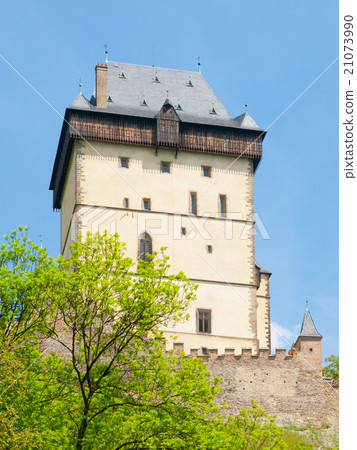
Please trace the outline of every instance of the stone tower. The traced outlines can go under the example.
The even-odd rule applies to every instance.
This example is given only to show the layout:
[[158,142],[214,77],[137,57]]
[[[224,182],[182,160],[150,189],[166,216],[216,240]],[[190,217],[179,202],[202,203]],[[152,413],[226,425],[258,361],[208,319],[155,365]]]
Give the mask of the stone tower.
[[190,319],[174,328],[168,327],[163,331],[169,341],[168,348],[174,344],[170,336],[177,336],[177,343],[184,345],[185,351],[195,350],[197,354],[206,354],[215,348],[220,353],[240,352],[242,348],[270,350],[270,314],[269,273],[255,259],[253,178],[262,155],[262,144],[265,134],[246,112],[233,119],[211,89],[201,73],[112,62],[96,65],[96,82],[93,94],[89,101],[81,93],[66,111],[58,146],[50,187],[53,192],[53,207],[61,212],[61,251],[65,257],[69,255],[70,245],[81,231],[118,232],[127,246],[127,254],[135,260],[166,246],[172,272],[184,271],[191,280],[198,284],[197,300],[189,309]]
[[319,370],[323,369],[322,368],[322,350],[321,346],[322,336],[317,330],[314,323],[308,308],[306,305],[305,313],[300,333],[296,342],[292,347],[292,350],[300,354],[307,364],[312,366]]

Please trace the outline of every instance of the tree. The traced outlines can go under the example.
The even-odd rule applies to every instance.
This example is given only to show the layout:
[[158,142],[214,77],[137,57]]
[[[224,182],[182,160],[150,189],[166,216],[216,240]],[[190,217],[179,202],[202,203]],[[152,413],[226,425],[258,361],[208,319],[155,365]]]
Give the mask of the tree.
[[322,372],[325,377],[328,377],[333,379],[334,380],[338,380],[339,378],[339,356],[332,354],[332,355],[326,358],[325,357],[325,362],[330,364],[326,365],[328,366],[323,367]]
[[64,355],[70,375],[66,378],[64,393],[70,401],[67,410],[77,430],[76,448],[81,450],[87,441],[88,428],[95,429],[100,416],[106,416],[109,411],[132,408],[168,409],[176,406],[185,408],[198,414],[205,414],[214,409],[215,385],[211,386],[208,372],[199,361],[178,356],[167,356],[162,346],[162,334],[160,330],[163,326],[187,319],[186,309],[190,301],[194,299],[195,285],[188,280],[183,273],[168,275],[168,256],[156,253],[146,261],[136,262],[125,256],[125,245],[120,242],[117,235],[93,235],[89,233],[73,244],[70,260],[59,257],[56,265],[40,267],[37,274],[37,289],[31,291],[42,298],[42,303],[52,304],[52,314],[46,317],[45,325],[49,339],[48,346]]
[[165,351],[161,327],[187,319],[185,311],[189,303],[195,299],[195,286],[182,274],[168,275],[169,264],[163,250],[137,263],[125,256],[125,245],[120,242],[117,235],[87,235],[73,244],[71,259],[58,258],[54,260],[27,238],[25,228],[21,228],[5,238],[7,243],[0,247],[0,336],[2,343],[0,358],[0,448],[128,449],[189,448],[205,449],[284,448],[280,435],[282,431],[255,405],[234,418],[223,419],[215,403],[218,380],[210,380],[210,374],[200,359]]

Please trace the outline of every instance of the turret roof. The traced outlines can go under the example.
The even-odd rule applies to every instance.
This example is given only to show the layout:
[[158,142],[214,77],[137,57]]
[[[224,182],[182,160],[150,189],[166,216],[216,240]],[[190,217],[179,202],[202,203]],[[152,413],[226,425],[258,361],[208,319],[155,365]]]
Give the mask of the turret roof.
[[321,337],[322,339],[322,335],[317,331],[310,313],[308,309],[308,307],[306,307],[306,309],[299,337]]

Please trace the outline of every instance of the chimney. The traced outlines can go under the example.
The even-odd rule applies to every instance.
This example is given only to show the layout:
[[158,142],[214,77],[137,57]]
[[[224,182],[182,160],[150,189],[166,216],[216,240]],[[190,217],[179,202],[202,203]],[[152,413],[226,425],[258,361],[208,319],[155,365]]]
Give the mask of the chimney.
[[95,68],[96,72],[96,106],[104,108],[108,107],[107,106],[107,66],[108,65],[104,64],[97,63]]

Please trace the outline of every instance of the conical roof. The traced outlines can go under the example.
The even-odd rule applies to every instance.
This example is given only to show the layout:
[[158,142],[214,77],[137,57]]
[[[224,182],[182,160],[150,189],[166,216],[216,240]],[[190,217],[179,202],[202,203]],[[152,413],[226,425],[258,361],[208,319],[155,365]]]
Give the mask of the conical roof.
[[307,307],[306,308],[306,309],[299,337],[321,337],[322,339],[322,335],[317,331],[310,313]]

